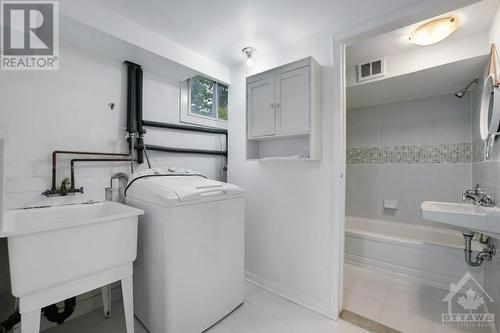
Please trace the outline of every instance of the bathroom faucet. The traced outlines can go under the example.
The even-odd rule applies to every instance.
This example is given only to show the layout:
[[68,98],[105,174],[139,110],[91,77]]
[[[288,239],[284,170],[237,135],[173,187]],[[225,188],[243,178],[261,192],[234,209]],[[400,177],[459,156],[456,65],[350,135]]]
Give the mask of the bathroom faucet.
[[476,184],[475,188],[464,191],[462,195],[462,200],[464,201],[471,200],[475,206],[492,207],[494,207],[496,203],[492,195],[485,193],[479,186],[479,184]]

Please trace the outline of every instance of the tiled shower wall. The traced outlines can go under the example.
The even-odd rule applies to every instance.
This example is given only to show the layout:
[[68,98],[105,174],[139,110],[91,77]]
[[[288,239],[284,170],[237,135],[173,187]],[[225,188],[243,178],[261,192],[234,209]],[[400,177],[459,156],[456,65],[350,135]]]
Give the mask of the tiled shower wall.
[[[347,115],[347,215],[416,224],[427,224],[422,220],[420,206],[423,201],[428,200],[460,202],[463,190],[472,187],[472,164],[474,147],[472,143],[471,124],[471,96],[460,99],[450,94],[445,95],[348,110]],[[399,200],[399,210],[383,209],[383,199]]]

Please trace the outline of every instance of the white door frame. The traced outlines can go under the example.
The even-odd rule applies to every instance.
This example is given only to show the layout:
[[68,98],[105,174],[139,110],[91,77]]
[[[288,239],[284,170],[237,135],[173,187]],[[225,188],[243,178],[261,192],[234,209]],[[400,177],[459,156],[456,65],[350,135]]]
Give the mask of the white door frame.
[[352,28],[344,30],[334,36],[332,40],[332,50],[333,122],[333,160],[332,167],[333,171],[332,194],[333,199],[332,208],[332,246],[331,295],[330,304],[337,305],[337,319],[343,308],[343,285],[345,230],[345,190],[346,182],[345,178],[346,166],[346,62],[345,50],[347,45],[410,25],[474,3],[480,0],[467,0],[443,1],[437,4],[431,0],[422,2],[399,11],[395,13],[391,13]]

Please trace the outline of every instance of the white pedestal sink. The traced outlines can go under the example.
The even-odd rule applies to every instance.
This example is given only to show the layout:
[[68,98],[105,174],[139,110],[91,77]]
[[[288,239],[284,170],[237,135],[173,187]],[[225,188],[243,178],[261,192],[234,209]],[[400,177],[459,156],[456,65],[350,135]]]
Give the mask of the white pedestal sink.
[[421,205],[423,219],[440,223],[445,224],[453,228],[466,232],[472,231],[484,234],[500,240],[500,208],[496,207],[489,207],[475,206],[471,204],[424,201]]
[[20,299],[21,327],[23,333],[39,333],[40,312],[43,307],[112,283],[121,280],[126,318],[127,333],[134,333],[132,267],[137,251],[137,231],[138,215],[145,213],[141,210],[113,202],[99,202],[101,203],[83,204],[55,207],[4,211],[3,230],[0,230],[0,237],[7,237],[8,243],[12,294]]

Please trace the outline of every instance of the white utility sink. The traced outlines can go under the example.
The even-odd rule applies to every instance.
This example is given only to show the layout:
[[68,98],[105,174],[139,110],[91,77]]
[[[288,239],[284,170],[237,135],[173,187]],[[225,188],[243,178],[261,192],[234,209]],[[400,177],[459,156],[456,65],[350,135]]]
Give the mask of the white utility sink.
[[458,230],[467,232],[472,231],[485,234],[491,237],[500,239],[500,208],[496,207],[491,207],[475,206],[472,204],[425,201],[421,205],[423,219],[444,224]]
[[12,290],[13,295],[20,298],[21,325],[23,333],[39,333],[40,309],[46,306],[109,284],[121,280],[123,290],[128,333],[133,333],[132,267],[137,251],[137,239],[138,215],[144,214],[141,210],[114,202],[95,203],[43,208],[11,210],[5,211],[3,230],[0,230],[0,237],[6,237],[8,241],[9,260]]

